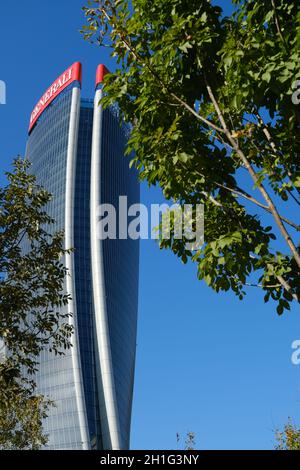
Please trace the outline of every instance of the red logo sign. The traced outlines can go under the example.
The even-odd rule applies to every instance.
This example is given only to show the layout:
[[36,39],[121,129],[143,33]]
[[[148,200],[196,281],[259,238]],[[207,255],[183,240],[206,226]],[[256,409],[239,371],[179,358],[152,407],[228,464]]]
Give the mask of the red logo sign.
[[81,82],[82,67],[80,62],[76,62],[63,73],[48,89],[41,98],[34,109],[31,115],[29,128],[29,132],[31,131],[34,125],[40,116],[50,103],[69,85],[74,81],[78,81]]

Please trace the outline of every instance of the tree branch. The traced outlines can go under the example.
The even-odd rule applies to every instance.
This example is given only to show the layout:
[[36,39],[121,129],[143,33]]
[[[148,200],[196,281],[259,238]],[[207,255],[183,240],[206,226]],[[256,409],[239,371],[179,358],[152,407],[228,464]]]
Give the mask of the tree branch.
[[232,137],[232,134],[228,128],[220,108],[217,102],[210,86],[207,83],[207,88],[209,95],[217,113],[219,120],[226,135],[229,141],[233,147],[240,159],[244,164],[248,171],[252,179],[266,201],[269,208],[282,235],[290,249],[291,252],[299,268],[300,268],[300,255],[291,237],[287,231],[283,223],[275,205],[272,200],[270,196],[264,186],[259,180],[259,178],[248,159],[240,148],[236,139]]
[[296,293],[291,292],[292,288],[291,287],[285,280],[282,276],[278,275],[276,276],[281,285],[283,286],[285,290],[291,294],[295,301],[300,302],[300,300]]
[[[150,72],[159,82],[164,90],[166,90],[175,101],[176,101],[183,107],[204,124],[209,127],[222,134],[224,130],[202,116],[197,113],[191,106],[179,97],[173,92],[169,88],[151,66],[147,60],[139,55],[121,31],[117,31],[124,45],[128,51],[132,53],[134,57],[143,67],[147,68]],[[110,23],[114,28],[116,27],[112,19],[108,14],[104,8],[100,9]]]
[[265,286],[261,284],[247,283],[245,283],[246,286],[253,287],[258,287],[263,289],[270,288],[276,288],[281,287],[281,284],[278,284]]
[[[267,211],[267,212],[271,213],[271,212],[270,208],[259,201],[240,188],[237,189],[231,188],[220,183],[216,182],[214,182],[216,185],[226,190],[235,194],[248,200]],[[300,226],[291,221],[285,217],[280,215],[281,220],[283,221],[298,231],[300,231]]]
[[[272,137],[268,127],[263,120],[259,112],[257,110],[255,113],[256,118],[257,118],[259,123],[262,128],[263,132],[265,135],[272,149],[277,155],[281,156],[280,152],[277,148],[275,143]],[[290,189],[289,193],[300,206],[300,203],[296,197],[292,194],[291,190]],[[287,173],[292,183],[292,175],[291,171],[287,168]],[[296,188],[297,191],[300,195],[300,189]]]
[[279,19],[277,12],[275,1],[276,0],[271,0],[272,7],[273,7],[275,23],[277,31],[285,47],[287,46],[281,30]]

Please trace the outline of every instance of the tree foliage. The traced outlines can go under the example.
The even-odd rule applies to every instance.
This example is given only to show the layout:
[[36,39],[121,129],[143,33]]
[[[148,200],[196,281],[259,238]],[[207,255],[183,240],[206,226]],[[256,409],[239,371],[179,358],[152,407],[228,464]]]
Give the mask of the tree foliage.
[[300,450],[300,430],[296,428],[296,427],[292,422],[290,419],[287,424],[284,426],[284,430],[282,431],[277,431],[276,434],[276,439],[277,443],[276,446],[276,450]]
[[55,354],[63,354],[64,350],[69,347],[73,328],[69,323],[69,315],[63,313],[63,306],[68,304],[69,296],[64,290],[64,283],[67,272],[62,259],[69,251],[64,249],[64,233],[53,233],[53,219],[46,214],[45,207],[52,196],[36,183],[36,178],[29,171],[30,164],[27,160],[16,159],[13,172],[7,173],[8,185],[0,190],[0,336],[2,355],[0,361],[0,448],[35,448],[45,442],[41,422],[50,404],[49,400],[37,394],[34,374],[38,370],[39,356],[44,349],[48,349]]
[[1,391],[0,398],[0,449],[11,450],[25,449],[36,450],[47,443],[47,437],[43,431],[43,421],[48,415],[49,407],[54,405],[51,401],[43,396],[34,393],[34,388],[27,386],[20,375],[20,371],[11,361],[6,361],[5,364],[1,364],[0,373],[0,387]]
[[[196,448],[196,435],[194,432],[188,431],[185,436],[185,439],[183,449],[184,450],[188,451],[197,449]],[[182,441],[181,435],[178,433],[176,433],[177,449],[181,447],[178,447],[181,445]]]
[[272,298],[277,302],[277,313],[281,314],[300,298],[300,283],[299,220],[289,220],[300,206],[300,143],[299,139],[300,113],[292,98],[295,80],[300,78],[300,3],[295,1],[234,0],[234,13],[229,17],[224,16],[220,7],[207,0],[97,0],[84,8],[88,24],[82,28],[85,39],[110,48],[118,63],[116,71],[106,76],[102,103],[105,107],[117,102],[124,118],[133,125],[127,153],[135,152],[133,163],[139,170],[140,178],[152,185],[159,184],[166,198],[184,204],[205,203],[205,244],[197,251],[187,251],[184,240],[175,239],[161,240],[161,248],[170,248],[184,263],[189,259],[198,265],[198,276],[217,292],[231,290],[242,299],[245,294],[245,286],[252,285],[262,290],[265,302]]

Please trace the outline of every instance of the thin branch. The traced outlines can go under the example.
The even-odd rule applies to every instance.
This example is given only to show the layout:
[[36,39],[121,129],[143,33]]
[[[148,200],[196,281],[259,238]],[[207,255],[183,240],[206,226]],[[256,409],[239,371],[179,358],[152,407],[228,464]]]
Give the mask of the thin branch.
[[296,198],[294,194],[293,194],[291,189],[288,189],[288,191],[290,195],[298,205],[300,205],[300,201]]
[[[242,197],[268,212],[271,213],[271,212],[270,208],[262,203],[242,189],[240,188],[232,188],[215,181],[212,182],[217,186],[230,192],[237,195],[237,196]],[[295,230],[300,231],[300,226],[296,224],[292,221],[281,215],[280,216],[281,220],[295,229]],[[209,197],[214,204],[220,206],[220,207],[224,207],[219,201],[213,200],[212,196],[208,196],[208,193],[202,191],[202,195],[203,194],[207,197]],[[199,175],[203,176],[200,172]]]
[[[240,188],[237,189],[231,188],[220,183],[216,182],[214,182],[216,185],[237,195],[246,199],[267,211],[267,212],[272,213],[270,208],[256,199]],[[281,220],[283,221],[298,231],[300,231],[300,226],[291,221],[285,217],[281,215],[280,216]]]
[[[151,66],[147,60],[139,55],[129,42],[121,31],[117,31],[121,39],[121,40],[127,49],[141,65],[148,69],[153,76],[158,80],[164,90],[166,90],[175,101],[176,101],[199,120],[207,126],[222,134],[224,130],[202,116],[197,113],[192,107],[173,92],[169,88]],[[100,10],[115,29],[115,25],[112,20],[112,19],[103,7]]]
[[[291,294],[295,301],[300,302],[300,300],[297,294],[293,292],[291,292],[292,290],[291,286],[288,283],[283,277],[279,275],[275,275],[280,284],[285,290]],[[253,255],[250,254],[250,258],[256,260],[258,259]],[[271,264],[267,264],[268,269],[269,268],[273,266]]]
[[296,300],[298,303],[300,300],[297,294],[293,292],[291,292],[292,290],[291,286],[287,283],[283,277],[279,275],[276,276],[281,285],[283,286],[285,290],[291,294],[295,301]]
[[[231,208],[223,205],[221,202],[217,201],[214,197],[203,191],[202,194],[204,194],[212,203],[218,207],[222,208],[223,211],[231,214],[231,216],[235,216],[235,212],[234,209]],[[244,228],[239,218],[237,218],[237,220],[241,230],[245,229]]]
[[285,47],[287,46],[281,30],[279,19],[277,12],[275,1],[276,0],[271,0],[272,7],[273,7],[275,23],[277,31]]
[[[280,283],[283,288],[292,295],[293,298],[298,302],[300,302],[300,300],[297,294],[293,292],[291,287],[288,283],[283,277],[284,276],[279,275],[275,275],[275,276]],[[271,266],[273,265],[269,264],[267,266],[269,269],[273,267]]]
[[272,288],[276,288],[281,287],[281,284],[269,285],[265,286],[261,284],[247,283],[245,283],[245,286],[254,287],[258,287],[263,289]]
[[[279,155],[281,157],[282,155],[280,151],[278,150],[273,138],[272,138],[271,134],[267,125],[263,120],[263,119],[258,111],[254,113],[267,139],[270,144],[271,147],[275,154]],[[296,197],[292,194],[291,190],[289,190],[289,192],[296,202],[300,205],[300,203]],[[292,174],[289,169],[287,169],[287,173],[292,183]],[[300,195],[300,189],[296,188],[297,191]]]
[[173,98],[175,100],[179,103],[187,110],[197,118],[209,127],[210,127],[219,133],[224,133],[224,130],[205,118],[198,114],[195,110],[179,97],[174,93],[169,91],[167,87],[166,88],[166,89],[170,94]]
[[207,88],[208,92],[216,111],[224,131],[229,141],[233,147],[240,159],[246,167],[252,179],[264,198],[270,210],[281,233],[286,242],[289,247],[292,254],[299,268],[300,268],[300,255],[295,244],[286,229],[283,223],[275,205],[274,205],[273,201],[264,186],[259,180],[259,178],[248,159],[240,148],[237,141],[232,136],[232,134],[228,128],[220,108],[216,100],[212,91],[211,87],[207,83]]
[[257,110],[255,113],[255,115],[257,118],[259,123],[263,130],[263,132],[265,135],[274,153],[279,154],[279,152],[273,139],[269,131],[268,127],[264,122],[261,116]]
[[207,193],[208,192],[202,191],[201,194],[205,195],[206,198],[210,200],[213,204],[224,209],[224,208],[223,204],[218,201],[212,196]]

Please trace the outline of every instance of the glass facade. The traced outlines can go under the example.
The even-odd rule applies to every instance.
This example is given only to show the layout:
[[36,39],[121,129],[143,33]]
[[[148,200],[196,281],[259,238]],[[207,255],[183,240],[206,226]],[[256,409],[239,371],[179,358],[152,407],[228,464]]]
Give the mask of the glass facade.
[[[54,195],[46,210],[56,221],[54,230],[64,230],[66,222],[67,166],[68,158],[74,158],[74,197],[72,201],[74,256],[74,272],[72,273],[75,290],[73,297],[76,306],[74,310],[77,344],[80,360],[80,374],[76,375],[72,348],[63,356],[56,356],[46,351],[40,356],[40,369],[37,376],[39,392],[53,399],[56,405],[45,422],[45,430],[49,437],[47,449],[78,449],[89,448],[102,449],[101,418],[103,411],[99,405],[102,395],[97,378],[97,350],[95,336],[95,316],[100,314],[94,307],[91,261],[90,218],[91,154],[93,127],[93,101],[81,99],[77,118],[73,118],[72,95],[74,87],[79,87],[79,83],[75,82],[67,88],[45,109],[29,135],[26,156],[32,163],[32,170],[40,184]],[[138,286],[139,241],[130,240],[104,240],[103,245],[103,267],[105,279],[105,292],[114,380],[116,392],[122,448],[129,448],[130,427],[135,360]],[[139,202],[139,186],[135,170],[129,170],[129,161],[124,155],[126,132],[119,124],[115,112],[106,109],[103,113],[101,140],[101,200],[106,203],[113,203],[117,209],[119,195],[127,195],[129,204]],[[71,119],[78,119],[75,156],[70,154],[70,131]],[[82,415],[87,426],[87,443],[83,442]],[[78,396],[82,399],[79,405]]]
[[[120,424],[121,439],[125,448],[129,448],[129,437],[135,361],[137,308],[139,248],[138,242],[128,238],[123,240],[118,239],[114,240],[107,239],[103,241],[104,274],[110,340],[116,392]],[[126,140],[126,131],[119,126],[116,114],[110,110],[105,110],[103,114],[102,145],[101,153],[104,157],[101,161],[101,201],[111,204],[118,209],[119,205],[119,195],[126,195],[128,199],[128,207],[139,201],[139,187],[136,183],[137,177],[135,171],[129,169],[129,159],[123,157]],[[118,228],[119,213],[117,209],[117,234]]]

